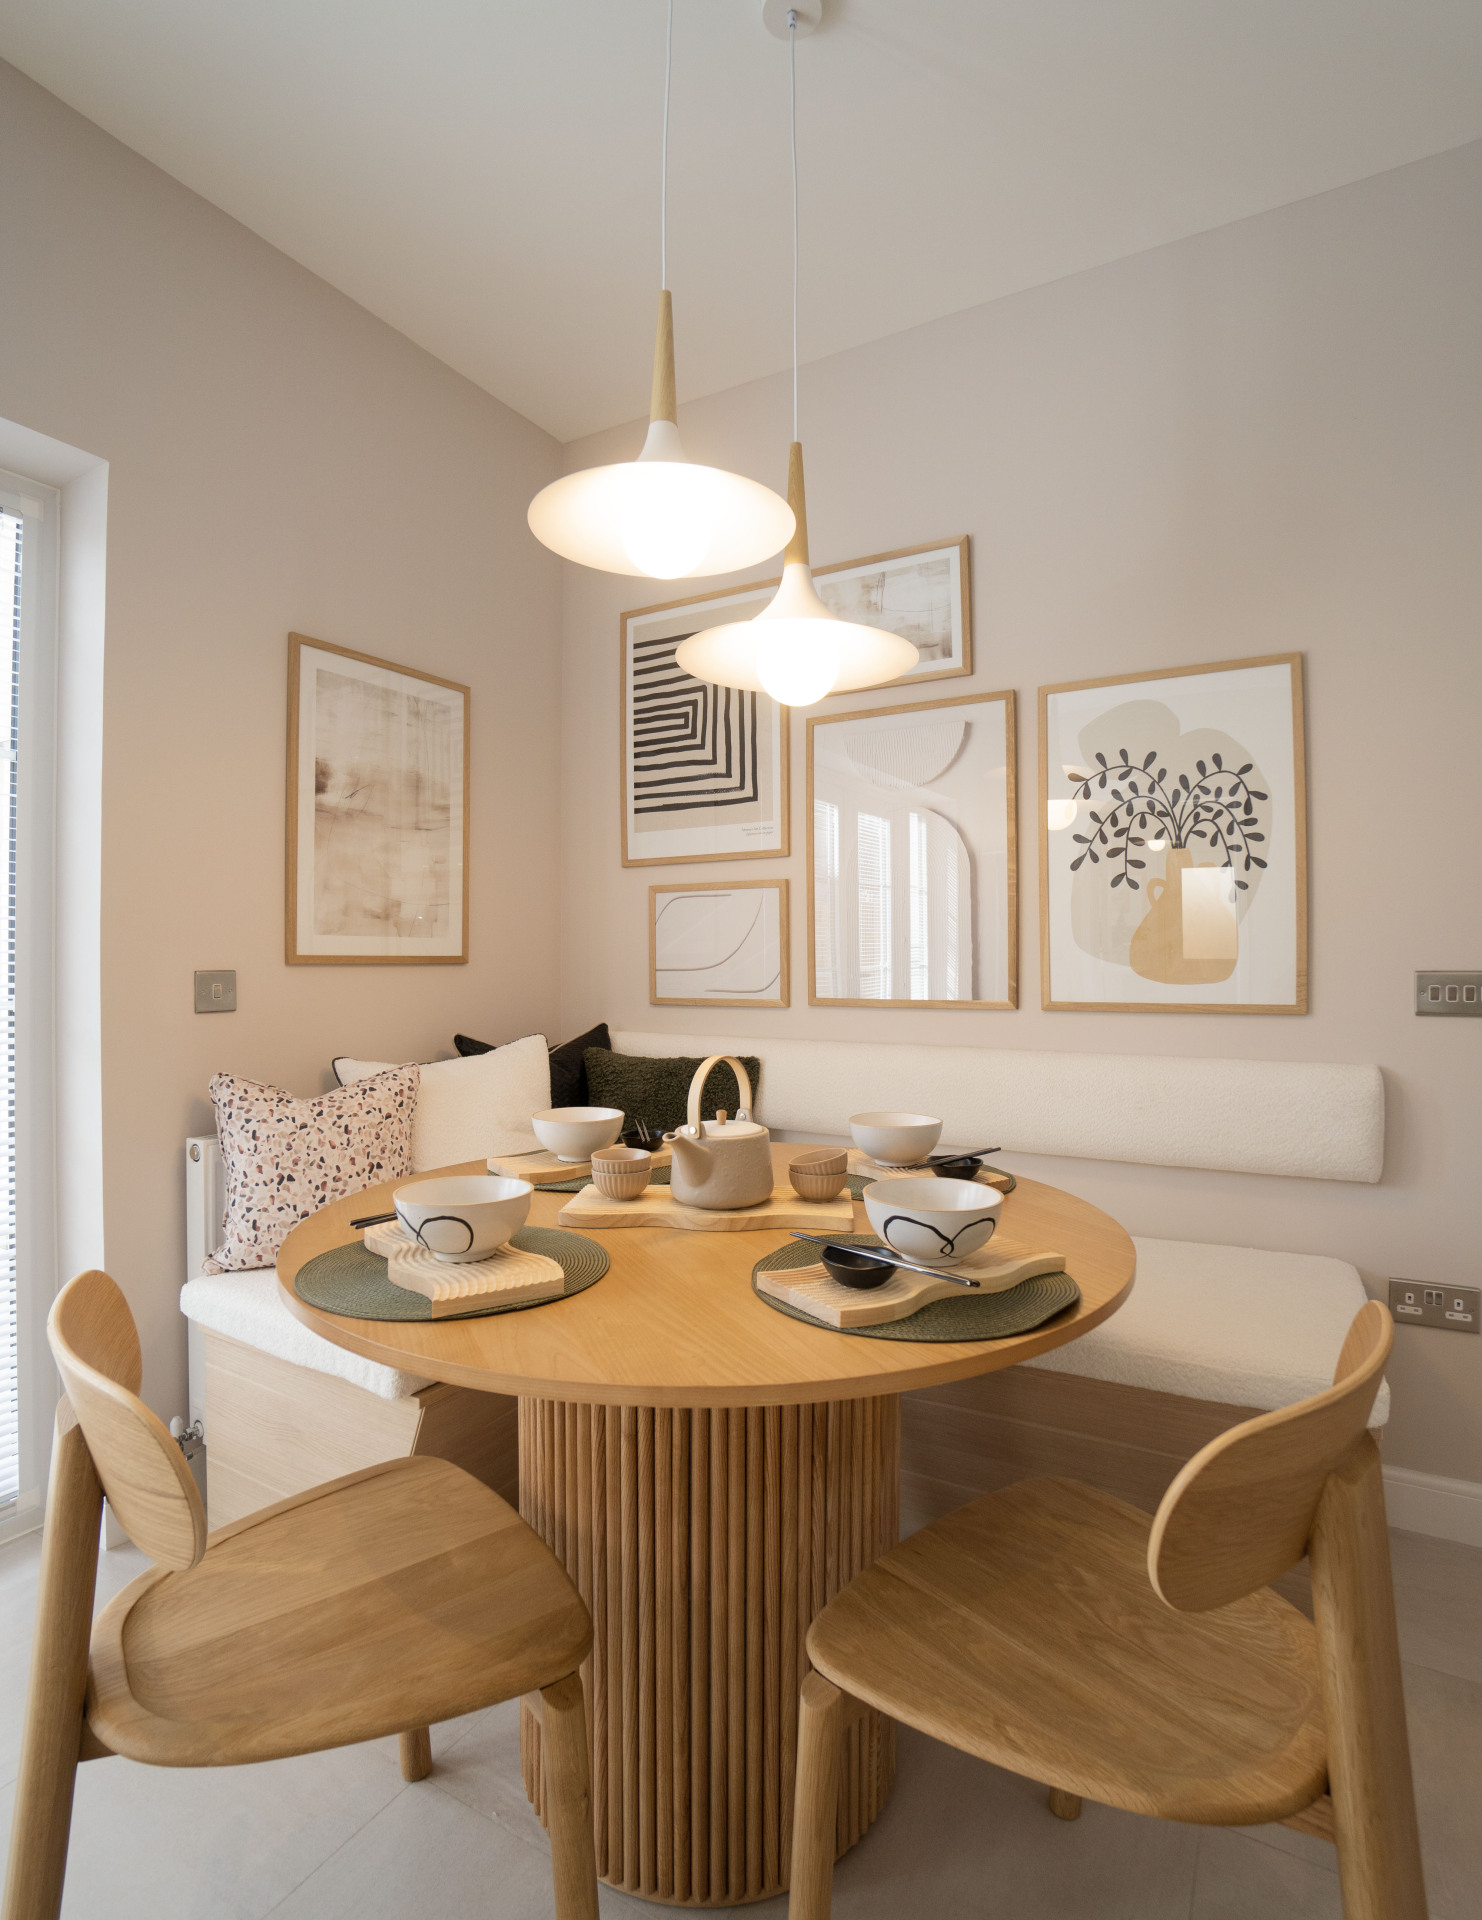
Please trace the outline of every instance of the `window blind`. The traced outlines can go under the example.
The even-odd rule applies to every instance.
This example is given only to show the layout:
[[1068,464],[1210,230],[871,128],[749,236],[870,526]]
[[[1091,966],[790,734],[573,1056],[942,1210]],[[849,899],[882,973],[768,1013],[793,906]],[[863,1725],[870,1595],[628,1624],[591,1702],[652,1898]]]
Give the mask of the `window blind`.
[[16,970],[17,790],[23,522],[17,515],[0,510],[0,607],[5,624],[4,657],[4,737],[7,826],[3,1034],[0,1038],[0,1519],[19,1494],[19,1415],[16,1212]]

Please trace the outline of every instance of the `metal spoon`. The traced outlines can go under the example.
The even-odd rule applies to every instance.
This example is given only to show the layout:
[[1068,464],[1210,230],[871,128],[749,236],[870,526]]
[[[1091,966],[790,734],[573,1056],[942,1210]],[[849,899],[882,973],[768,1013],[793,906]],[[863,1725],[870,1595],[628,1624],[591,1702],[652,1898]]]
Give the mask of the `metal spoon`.
[[903,1267],[918,1273],[947,1280],[969,1289],[978,1289],[981,1283],[973,1278],[920,1264],[889,1250],[855,1247],[845,1248],[828,1239],[793,1230],[792,1237],[825,1247],[832,1251],[842,1251],[894,1267]]

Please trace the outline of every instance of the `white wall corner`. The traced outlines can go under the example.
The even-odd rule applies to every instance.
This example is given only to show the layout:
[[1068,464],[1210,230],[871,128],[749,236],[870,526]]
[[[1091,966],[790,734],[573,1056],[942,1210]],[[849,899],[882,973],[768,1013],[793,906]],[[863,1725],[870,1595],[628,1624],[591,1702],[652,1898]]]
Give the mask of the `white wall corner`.
[[1482,1548],[1482,1483],[1449,1478],[1388,1465],[1383,1469],[1388,1522],[1390,1526]]

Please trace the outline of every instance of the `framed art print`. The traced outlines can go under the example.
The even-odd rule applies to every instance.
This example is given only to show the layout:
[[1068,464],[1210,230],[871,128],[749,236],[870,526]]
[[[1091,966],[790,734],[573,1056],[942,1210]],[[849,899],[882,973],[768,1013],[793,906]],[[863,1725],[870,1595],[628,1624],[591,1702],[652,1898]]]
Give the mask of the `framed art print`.
[[808,721],[807,779],[810,1005],[1008,1009],[1017,1005],[1017,876],[1015,781],[1015,695],[998,692],[813,718]]
[[289,636],[287,804],[286,960],[290,964],[460,964],[468,958],[469,689],[455,682],[296,634]]
[[784,879],[730,883],[687,883],[650,886],[650,1005],[789,1006],[789,940],[788,881]]
[[621,744],[622,864],[632,866],[786,856],[789,851],[789,739],[787,710],[764,693],[745,692],[697,680],[678,667],[674,654],[682,640],[710,625],[748,619],[767,605],[776,582],[707,594],[621,616]]
[[971,596],[968,536],[957,540],[925,545],[814,569],[814,582],[820,596],[833,613],[850,622],[887,629],[915,643],[921,656],[915,669],[887,685],[902,686],[970,674],[972,670]]
[[1307,1011],[1306,801],[1301,657],[1290,654],[1040,689],[1041,1000],[1046,1009],[1298,1013]]

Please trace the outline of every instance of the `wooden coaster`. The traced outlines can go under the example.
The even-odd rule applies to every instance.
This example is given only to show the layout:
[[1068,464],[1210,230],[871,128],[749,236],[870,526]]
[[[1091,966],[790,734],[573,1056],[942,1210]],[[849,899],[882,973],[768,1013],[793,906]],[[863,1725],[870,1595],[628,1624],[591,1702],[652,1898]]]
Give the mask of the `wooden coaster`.
[[423,1248],[396,1251],[387,1259],[387,1276],[392,1284],[429,1300],[432,1318],[464,1314],[477,1305],[496,1302],[531,1303],[563,1295],[566,1277],[560,1263],[542,1254],[507,1248],[480,1262],[449,1265]]
[[758,1291],[794,1307],[823,1323],[839,1329],[886,1324],[906,1319],[931,1301],[1008,1291],[1025,1280],[1064,1270],[1064,1257],[1056,1253],[1021,1256],[991,1255],[983,1252],[958,1265],[952,1270],[979,1281],[979,1289],[968,1290],[950,1281],[899,1269],[878,1288],[853,1289],[834,1279],[821,1264],[757,1273],[754,1280]]
[[562,1226],[577,1228],[657,1227],[702,1232],[735,1232],[794,1229],[823,1234],[853,1231],[854,1203],[847,1191],[828,1202],[805,1202],[787,1186],[778,1186],[769,1201],[746,1209],[712,1210],[681,1206],[668,1187],[651,1185],[639,1198],[626,1201],[611,1201],[593,1186],[587,1186],[564,1205],[557,1219]]
[[[537,1187],[591,1176],[591,1159],[574,1162],[563,1161],[544,1148],[535,1152],[516,1155],[489,1156],[487,1163],[490,1174],[529,1181]],[[652,1150],[652,1165],[656,1168],[670,1166],[673,1151],[666,1146]]]
[[[871,1181],[898,1178],[935,1177],[937,1170],[924,1167],[886,1166],[874,1161],[859,1148],[850,1148],[848,1154],[849,1172],[854,1175],[862,1176]],[[979,1183],[991,1186],[1002,1192],[1014,1191],[1015,1182],[1013,1176],[983,1165],[974,1177]]]

